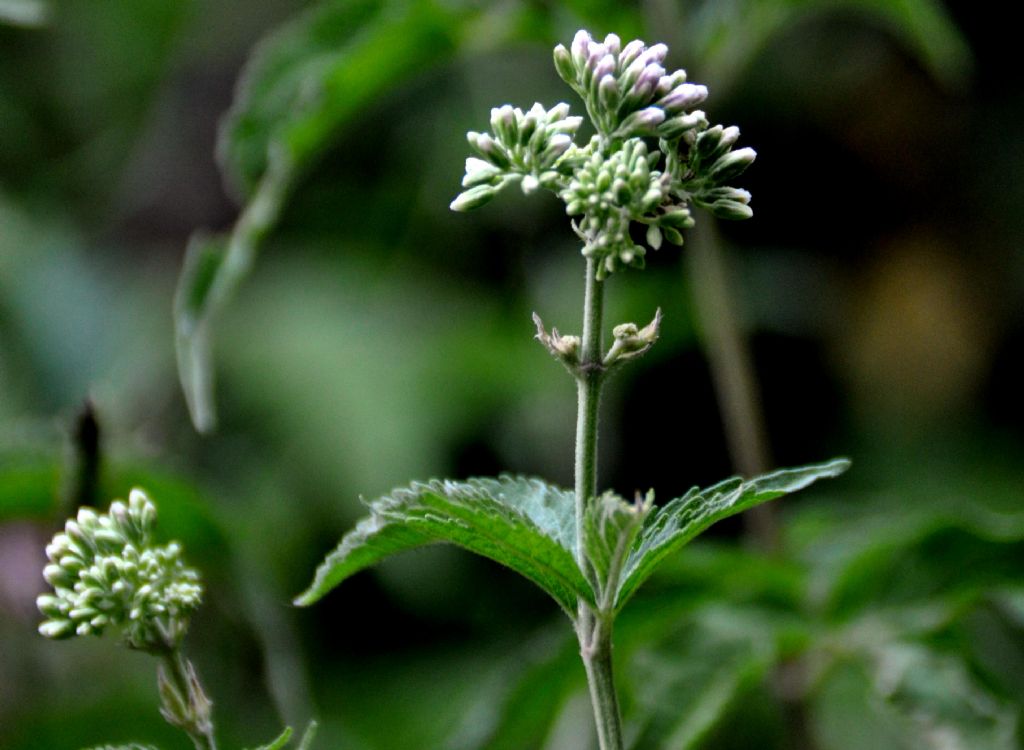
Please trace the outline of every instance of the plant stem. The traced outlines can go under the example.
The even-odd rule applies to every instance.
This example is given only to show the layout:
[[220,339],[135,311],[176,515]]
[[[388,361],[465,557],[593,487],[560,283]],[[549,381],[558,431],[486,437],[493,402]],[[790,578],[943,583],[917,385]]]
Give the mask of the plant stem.
[[[603,285],[596,277],[597,261],[587,258],[584,315],[579,372],[577,376],[578,394],[578,410],[575,461],[575,509],[577,549],[577,560],[582,570],[587,571],[589,564],[583,542],[583,518],[587,502],[596,494],[597,469],[598,414],[603,375],[602,354]],[[619,750],[623,747],[619,707],[613,679],[612,656],[612,616],[608,613],[595,611],[585,602],[581,601],[578,609],[577,634],[590,690],[600,750]]]
[[175,706],[169,706],[165,699],[164,717],[171,723],[179,727],[188,734],[197,750],[217,750],[210,713],[211,704],[198,681],[194,670],[184,657],[178,648],[161,653],[161,681],[166,680],[170,688],[176,695]]
[[603,285],[596,277],[596,260],[587,258],[583,328],[579,372],[577,376],[578,406],[575,459],[575,511],[577,547],[577,560],[583,570],[587,564],[586,555],[582,544],[583,530],[583,515],[586,504],[596,493],[597,465],[598,415],[603,370],[601,344],[601,333],[603,313]]

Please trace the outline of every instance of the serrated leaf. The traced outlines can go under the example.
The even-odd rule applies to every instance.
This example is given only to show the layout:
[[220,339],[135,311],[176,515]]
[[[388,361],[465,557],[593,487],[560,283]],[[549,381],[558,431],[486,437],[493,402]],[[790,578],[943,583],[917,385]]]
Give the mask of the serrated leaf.
[[639,586],[645,581],[664,558],[676,551],[715,522],[786,494],[803,489],[818,479],[838,476],[848,468],[851,463],[846,459],[836,459],[828,462],[776,471],[751,480],[734,477],[702,491],[695,487],[684,495],[653,511],[648,517],[634,547],[627,560],[616,600],[616,609],[620,609]]
[[496,479],[474,479],[463,482],[433,480],[397,490],[369,504],[370,514],[348,533],[318,569],[312,586],[295,601],[300,605],[312,604],[348,577],[395,553],[434,543],[451,543],[501,563],[527,577],[551,595],[570,617],[574,617],[579,596],[593,604],[594,592],[575,563],[574,495],[535,479],[503,477]]

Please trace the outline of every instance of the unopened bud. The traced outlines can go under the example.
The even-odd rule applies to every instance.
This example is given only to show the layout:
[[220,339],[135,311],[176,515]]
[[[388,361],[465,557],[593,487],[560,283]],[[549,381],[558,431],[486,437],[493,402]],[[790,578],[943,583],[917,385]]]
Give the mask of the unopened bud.
[[717,183],[724,183],[740,175],[752,164],[756,157],[756,152],[750,147],[730,152],[720,158],[714,163],[709,172],[709,177]]
[[484,205],[493,199],[497,193],[496,189],[489,185],[478,185],[461,193],[450,203],[450,210],[461,212],[468,211]]
[[556,70],[561,78],[569,85],[575,87],[577,82],[578,72],[573,62],[572,56],[564,45],[559,44],[554,50],[554,63]]

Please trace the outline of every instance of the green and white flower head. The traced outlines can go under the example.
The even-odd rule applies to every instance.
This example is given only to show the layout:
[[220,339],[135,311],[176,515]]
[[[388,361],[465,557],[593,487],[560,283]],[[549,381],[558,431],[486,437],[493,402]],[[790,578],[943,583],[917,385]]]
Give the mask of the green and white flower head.
[[582,118],[569,116],[569,105],[562,102],[548,111],[539,103],[526,112],[506,104],[491,110],[491,133],[469,132],[468,139],[477,156],[467,159],[462,193],[450,204],[453,210],[466,211],[488,203],[506,185],[517,182],[527,194],[540,187],[557,194],[565,203],[576,232],[583,241],[582,255],[597,261],[598,280],[626,267],[643,267],[646,248],[633,238],[636,225],[645,225],[645,246],[657,250],[665,239],[676,245],[683,245],[681,230],[693,227],[690,204],[704,208],[723,219],[743,219],[751,217],[750,192],[727,185],[753,162],[756,155],[752,148],[732,149],[740,134],[736,127],[711,126],[702,110],[696,108],[709,96],[705,86],[688,82],[685,70],[666,71],[664,65],[668,50],[664,44],[647,45],[638,39],[624,45],[613,33],[599,43],[587,31],[579,31],[569,48],[558,44],[553,53],[558,74],[581,97],[597,134],[582,148],[573,142]]
[[643,267],[645,250],[630,239],[630,223],[650,213],[665,199],[668,183],[660,172],[651,170],[650,165],[657,162],[658,153],[650,160],[646,144],[639,137],[626,140],[622,148],[608,155],[597,148],[576,172],[566,188],[560,193],[569,215],[583,215],[575,227],[584,244],[583,253],[585,257],[596,257],[601,261],[598,271],[598,278],[625,266]]
[[573,144],[573,138],[583,119],[569,116],[569,104],[561,103],[547,111],[540,103],[535,103],[528,112],[508,105],[491,109],[491,133],[468,132],[467,139],[478,156],[467,159],[465,176],[461,185],[468,189],[450,204],[453,210],[462,211],[482,205],[494,197],[501,188],[512,182],[519,182],[524,193],[529,193],[541,186],[553,189],[559,185],[561,171],[571,172],[571,164],[563,158]]
[[37,597],[37,607],[47,619],[39,625],[39,632],[49,638],[59,639],[82,635],[100,635],[109,627],[119,630],[129,647],[156,652],[177,648],[187,629],[189,617],[199,605],[202,591],[197,572],[183,564],[181,546],[175,542],[159,546],[152,541],[157,508],[141,489],[132,489],[127,503],[115,500],[106,515],[89,508],[81,508],[75,519],[67,521],[64,532],[56,534],[45,550],[50,561],[42,573],[54,591]]

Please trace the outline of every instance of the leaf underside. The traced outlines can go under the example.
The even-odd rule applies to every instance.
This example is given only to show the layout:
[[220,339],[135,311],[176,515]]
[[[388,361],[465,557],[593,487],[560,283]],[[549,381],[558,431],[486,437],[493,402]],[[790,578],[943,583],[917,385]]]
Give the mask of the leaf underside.
[[804,488],[821,478],[835,477],[845,472],[851,463],[846,459],[836,459],[828,462],[780,470],[749,480],[733,477],[704,490],[695,488],[650,513],[626,561],[616,601],[616,610],[620,609],[641,584],[651,575],[660,562],[717,521],[736,514],[762,503]]
[[496,479],[474,479],[462,482],[436,480],[399,489],[369,504],[370,514],[348,533],[318,569],[312,586],[295,601],[300,605],[312,604],[348,577],[396,553],[434,543],[452,543],[507,566],[539,585],[573,618],[579,597],[593,604],[594,594],[574,559],[575,542],[573,494],[551,486],[539,480],[516,477],[503,477]]

